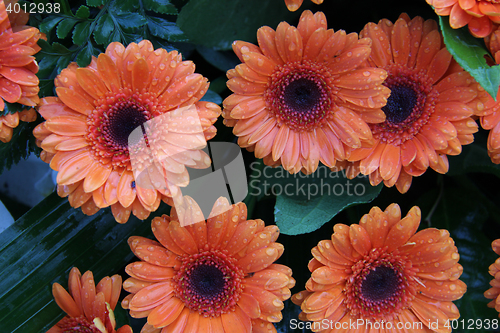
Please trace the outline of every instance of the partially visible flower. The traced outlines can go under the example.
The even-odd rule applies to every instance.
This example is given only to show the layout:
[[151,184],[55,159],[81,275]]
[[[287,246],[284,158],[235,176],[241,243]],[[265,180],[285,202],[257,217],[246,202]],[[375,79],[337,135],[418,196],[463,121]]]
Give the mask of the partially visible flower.
[[19,121],[32,122],[36,120],[37,116],[35,109],[31,108],[22,111],[11,114],[9,113],[3,116],[0,116],[0,141],[5,143],[10,141],[12,137],[13,133],[13,129],[19,125]]
[[[480,117],[480,122],[482,127],[487,130],[490,130],[487,143],[488,154],[494,164],[500,164],[500,100],[496,101],[492,98],[490,96],[488,100],[484,105],[477,113]],[[485,43],[494,58],[495,64],[500,64],[500,30],[496,29],[492,34],[485,39]],[[500,95],[497,91],[497,100]]]
[[[303,0],[285,0],[285,3],[288,9],[288,10],[293,12],[299,9],[303,2]],[[324,0],[311,0],[313,3],[318,4],[322,4]]]
[[[429,228],[416,233],[421,219],[420,209],[416,206],[409,211],[406,217],[402,218],[398,204],[392,204],[382,211],[377,207],[373,207],[370,212],[362,217],[359,224],[345,225],[336,223],[331,239],[321,241],[312,250],[313,258],[308,265],[312,277],[306,282],[306,290],[292,296],[292,302],[301,306],[302,312],[299,319],[312,321],[312,331],[317,332],[336,332],[335,327],[347,327],[343,332],[357,332],[365,330],[372,332],[451,332],[450,321],[459,318],[459,311],[452,301],[460,299],[466,291],[466,284],[459,279],[464,268],[458,263],[459,254],[448,231]],[[323,322],[332,323],[326,329]],[[359,324],[353,329],[349,323]],[[372,325],[372,329],[367,325],[369,321]]]
[[500,23],[500,3],[496,0],[426,0],[429,5],[433,6],[436,13],[440,16],[449,16],[449,20],[450,26],[454,29],[458,29],[467,25],[471,34],[479,38],[483,38],[489,35],[497,24]]
[[[151,211],[155,211],[162,200],[172,205],[172,198],[178,195],[180,186],[186,186],[190,179],[186,167],[205,168],[210,165],[210,158],[201,149],[217,132],[213,125],[220,113],[220,107],[213,103],[199,101],[207,91],[209,84],[202,75],[194,73],[195,65],[190,61],[182,61],[182,56],[176,51],[168,52],[163,49],[154,50],[152,43],[144,39],[138,44],[132,43],[125,47],[116,41],[108,46],[105,53],[93,58],[89,66],[80,68],[73,62],[55,79],[57,97],[46,97],[40,101],[39,112],[47,120],[35,128],[34,135],[42,149],[41,158],[57,171],[58,194],[63,197],[67,196],[72,207],[81,207],[84,214],[91,215],[101,208],[110,206],[116,220],[122,224],[129,219],[130,213],[141,219],[147,218]],[[130,134],[136,129],[143,130],[145,145],[130,144]],[[198,126],[194,126],[195,119],[178,117],[182,109],[194,110]],[[132,150],[139,157],[132,166],[130,155]],[[135,177],[137,169],[143,170],[140,183]],[[145,186],[144,183],[161,185]],[[154,119],[153,126],[149,121]],[[149,131],[153,127],[158,130]]]
[[326,17],[321,11],[313,15],[310,11],[303,11],[297,29],[282,21],[275,31],[268,27],[261,27],[257,33],[259,46],[240,41],[233,42],[233,49],[243,63],[228,71],[228,86],[234,93],[224,100],[224,124],[234,128],[233,133],[239,137],[238,144],[250,151],[254,151],[257,158],[262,158],[266,165],[276,166],[281,165],[291,173],[303,172],[309,174],[316,170],[320,161],[330,167],[347,158],[346,149],[370,146],[372,142],[372,134],[367,124],[383,122],[386,118],[381,108],[386,104],[390,91],[381,84],[387,76],[385,70],[363,66],[370,54],[372,41],[367,38],[358,39],[357,33],[346,34],[342,29],[336,32],[327,28]]
[[[490,282],[491,288],[486,291],[483,295],[488,299],[492,299],[492,301],[488,303],[488,307],[493,308],[498,312],[500,311],[500,274],[496,274],[500,272],[500,257],[494,263],[490,265],[489,270],[489,274],[494,277]],[[492,241],[492,248],[495,253],[500,256],[500,239]],[[500,317],[500,313],[499,313],[499,317]]]
[[471,117],[488,99],[487,94],[477,82],[454,61],[445,46],[436,22],[432,20],[425,21],[420,17],[411,19],[404,13],[394,24],[386,19],[381,20],[378,24],[368,23],[359,35],[374,40],[368,63],[386,70],[389,74],[384,84],[392,90],[386,106],[382,108],[386,116],[385,122],[378,124],[370,124],[374,140],[374,147],[355,149],[348,157],[355,170],[369,176],[372,185],[377,185],[382,182],[389,187],[395,185],[401,193],[407,192],[411,185],[412,178],[423,174],[429,167],[442,174],[447,172],[449,167],[447,155],[459,155],[463,146],[474,141],[473,135],[477,130],[477,124]]
[[122,278],[118,274],[111,277],[104,277],[96,287],[92,272],[87,270],[82,277],[78,268],[73,267],[69,275],[68,286],[69,294],[59,283],[54,283],[52,287],[53,296],[58,305],[67,315],[54,326],[47,333],[123,333],[132,333],[132,329],[127,325],[123,326],[115,331],[116,323],[113,311],[115,308],[121,291],[122,283]]
[[[130,316],[137,318],[148,317],[148,323],[143,327],[143,332],[172,332],[194,333],[203,332],[232,333],[276,333],[273,323],[282,320],[283,301],[290,297],[290,290],[295,284],[290,267],[272,263],[283,254],[284,247],[276,241],[280,230],[275,226],[266,226],[262,220],[247,220],[246,204],[240,203],[230,206],[226,198],[218,198],[207,220],[181,227],[177,210],[172,208],[171,216],[164,215],[153,219],[152,229],[157,241],[137,236],[129,238],[129,244],[134,254],[142,260],[126,266],[126,271],[131,277],[124,282],[124,289],[131,293],[122,302],[123,307],[130,310]],[[194,218],[197,213],[190,210],[183,213],[186,219]]]
[[[40,49],[36,42],[42,36],[37,28],[25,26],[27,22],[27,14],[8,15],[5,6],[6,2],[2,1],[0,3],[0,111],[3,111],[5,107],[5,101],[11,103],[19,103],[28,106],[36,106],[39,101],[38,95],[39,89],[39,80],[35,74],[38,72],[38,66],[33,55]],[[12,25],[9,19],[13,20]]]

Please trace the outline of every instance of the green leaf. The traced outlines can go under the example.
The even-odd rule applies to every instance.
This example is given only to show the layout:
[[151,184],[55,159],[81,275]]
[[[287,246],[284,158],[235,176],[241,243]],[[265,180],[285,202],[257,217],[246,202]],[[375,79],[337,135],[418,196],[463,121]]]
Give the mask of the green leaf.
[[475,78],[478,83],[496,100],[497,93],[500,83],[500,65],[490,66],[486,62],[485,56],[490,57],[482,41],[473,37],[466,28],[458,29],[451,29],[448,20],[439,15],[439,20],[445,43],[449,51],[460,65]]
[[177,23],[180,28],[187,36],[191,42],[221,50],[231,49],[231,45],[234,40],[243,40],[251,42],[256,41],[256,30],[265,24],[275,28],[280,21],[286,21],[293,22],[301,12],[299,11],[292,13],[287,10],[282,1],[259,1],[237,0],[190,0],[182,9],[178,17]]
[[42,23],[40,25],[40,31],[48,35],[49,35],[51,31],[64,17],[60,16],[48,16],[48,17],[44,19]]
[[73,18],[66,18],[60,22],[57,27],[56,32],[58,39],[62,39],[66,38],[73,28],[77,22],[79,21]]
[[139,7],[139,2],[136,0],[120,0],[118,1],[116,0],[112,2],[109,10],[112,12],[115,12],[119,14],[126,13],[128,13],[136,11]]
[[85,47],[79,52],[76,58],[77,63],[79,67],[85,67],[89,65],[92,59],[92,56],[96,53],[97,53],[94,49],[91,42],[89,41]]
[[242,62],[240,61],[231,49],[231,51],[218,51],[211,48],[206,47],[202,46],[197,46],[196,50],[200,53],[205,60],[215,67],[224,72],[226,72],[230,69],[236,68],[235,67]]
[[118,14],[114,15],[114,18],[123,29],[128,29],[130,30],[138,28],[145,25],[147,22],[145,18],[141,15],[136,13],[120,13],[122,14]]
[[147,25],[152,35],[156,36],[169,41],[186,41],[187,39],[186,37],[176,24],[168,21],[164,19],[155,17],[151,17],[147,16]]
[[110,0],[87,0],[86,3],[88,6],[97,7],[104,5],[105,3],[109,1]]
[[177,14],[178,12],[176,7],[172,4],[171,4],[169,0],[143,0],[143,4],[144,8],[148,11],[153,11],[160,14]]
[[220,105],[222,104],[222,99],[220,95],[213,91],[209,89],[203,97],[203,98],[199,99],[202,101],[206,101],[214,103]]
[[83,5],[79,7],[75,14],[76,17],[83,19],[87,19],[90,15],[90,11],[88,7]]
[[4,101],[5,106],[3,111],[0,111],[0,116],[3,116],[9,114],[9,113],[12,114],[25,110],[27,108],[31,108],[19,103],[11,103]]
[[110,15],[109,14],[105,14],[99,18],[94,31],[94,38],[97,44],[103,45],[106,44],[113,31],[115,28],[113,21]]
[[75,45],[83,45],[88,38],[88,37],[90,33],[90,21],[83,21],[85,22],[81,22],[76,25],[74,30],[73,31],[73,41]]
[[50,45],[46,40],[40,39],[37,44],[42,48],[36,55],[36,59],[39,64],[39,71],[36,75],[41,79],[54,79],[57,74],[68,65],[71,59],[72,52],[65,47],[61,44],[56,42]]
[[40,150],[35,143],[35,138],[32,133],[36,123],[27,123],[21,121],[18,126],[14,129],[12,138],[9,142],[5,143],[0,142],[0,174],[5,168],[8,169],[14,164],[18,163],[22,159],[27,158],[31,152],[36,152],[38,156]]
[[275,168],[265,167],[260,171],[255,163],[251,163],[250,168],[253,172],[249,180],[249,196],[261,197],[265,195],[276,195],[275,216],[276,223],[280,229],[281,233],[289,235],[296,235],[315,231],[345,208],[355,204],[369,202],[377,197],[383,186],[372,187],[366,177],[357,177],[351,180],[346,178],[344,172],[334,172],[322,164],[313,174],[307,176],[301,173],[291,175],[281,167]]
[[[150,223],[142,222],[132,217],[125,225],[118,224],[111,215],[109,209],[103,209],[91,216],[85,216],[80,209],[71,208],[66,198],[60,198],[54,193],[28,212],[0,235],[0,320],[2,324],[2,331],[15,333],[28,332],[45,332],[64,315],[54,301],[51,290],[52,283],[58,282],[67,289],[69,270],[76,265],[82,273],[88,270],[92,271],[96,282],[105,276],[111,276],[124,267],[133,257],[127,242],[129,236],[136,235],[151,237]],[[118,327],[124,324],[119,322]]]

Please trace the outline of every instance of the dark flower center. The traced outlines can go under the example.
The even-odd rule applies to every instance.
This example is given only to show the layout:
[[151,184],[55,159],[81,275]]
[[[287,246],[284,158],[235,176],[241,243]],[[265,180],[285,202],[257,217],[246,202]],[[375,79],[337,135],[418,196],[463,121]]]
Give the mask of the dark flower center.
[[306,78],[300,78],[290,83],[285,89],[284,92],[284,102],[289,106],[290,110],[299,113],[308,113],[308,111],[313,110],[321,100],[321,87],[317,83]]
[[103,333],[97,329],[95,325],[91,322],[84,316],[78,317],[66,317],[60,322],[57,325],[63,333]]
[[391,87],[391,94],[387,101],[387,104],[382,109],[386,115],[386,121],[395,124],[401,123],[407,119],[412,113],[417,101],[417,94],[412,87],[402,85],[399,85]]
[[387,104],[382,109],[386,116],[386,121],[382,123],[370,125],[374,138],[379,139],[383,142],[388,144],[399,145],[406,141],[411,139],[418,134],[423,125],[425,125],[434,111],[438,93],[434,88],[431,80],[424,71],[417,72],[412,69],[398,65],[393,65],[386,68],[389,74],[383,85],[391,89],[391,94],[388,99]]
[[402,309],[406,308],[410,305],[416,294],[416,284],[415,271],[405,257],[403,257],[394,252],[388,254],[384,248],[374,248],[352,267],[352,277],[347,280],[345,289],[346,299],[345,303],[351,314],[355,318],[368,318],[371,320],[390,320],[396,317]]
[[322,124],[324,119],[331,109],[331,101],[329,84],[330,78],[330,74],[328,70],[313,62],[304,61],[300,63],[288,63],[280,67],[272,76],[267,89],[264,95],[269,112],[276,117],[278,124],[286,124],[290,129],[298,131],[310,131]]
[[203,297],[211,297],[215,295],[219,295],[224,289],[225,282],[224,275],[220,269],[214,266],[208,265],[197,265],[193,270],[190,277],[192,285],[194,292]]
[[227,255],[225,251],[214,250],[186,256],[182,260],[183,264],[174,278],[176,296],[183,301],[188,308],[194,311],[198,311],[201,315],[214,317],[231,311],[239,300],[242,290],[242,282],[244,275],[243,270],[236,264],[237,260]]
[[148,120],[147,110],[143,106],[131,101],[124,101],[116,104],[111,108],[108,116],[103,123],[103,133],[111,145],[122,147],[128,147],[128,139],[133,130],[140,126]]
[[87,118],[88,127],[86,137],[90,144],[89,145],[96,159],[101,161],[104,165],[111,162],[115,167],[130,167],[129,142],[129,136],[136,128],[140,127],[149,120],[158,115],[158,102],[146,93],[140,95],[134,94],[126,89],[120,92],[110,93],[95,102],[97,106]]
[[363,298],[375,303],[382,301],[391,297],[395,294],[398,288],[399,282],[398,276],[393,268],[382,266],[380,266],[369,272],[362,284],[361,290]]

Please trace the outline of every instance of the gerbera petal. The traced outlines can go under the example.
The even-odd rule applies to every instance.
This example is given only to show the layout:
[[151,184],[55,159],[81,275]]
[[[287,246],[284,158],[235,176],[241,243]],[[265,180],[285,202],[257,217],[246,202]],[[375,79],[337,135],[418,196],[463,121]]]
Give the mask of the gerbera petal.
[[288,49],[287,56],[288,62],[294,62],[302,60],[303,48],[302,38],[297,28],[291,26],[286,30],[285,40],[285,44],[287,51]]
[[238,263],[243,269],[246,273],[250,273],[258,271],[270,266],[281,254],[283,250],[283,246],[278,243],[274,243],[269,246],[265,248],[262,248],[247,254],[246,256],[238,261]]
[[58,184],[62,185],[66,185],[74,183],[86,177],[89,171],[93,166],[95,162],[87,153],[83,153],[74,157],[66,161],[58,168],[59,172],[57,176],[57,180]]
[[83,185],[84,191],[88,193],[92,192],[103,185],[112,171],[112,169],[108,167],[105,167],[99,163],[94,163],[92,168],[88,171],[88,175],[85,179]]
[[56,88],[56,92],[58,96],[62,102],[74,110],[79,112],[84,115],[88,115],[95,108],[94,105],[85,98],[71,89],[62,87]]
[[250,332],[252,328],[252,324],[250,319],[239,307],[235,307],[235,311],[223,314],[221,316],[222,325],[224,329],[224,332]]
[[289,130],[288,126],[285,125],[280,127],[278,132],[275,138],[272,149],[272,157],[275,161],[279,159],[283,153],[285,149],[288,139],[290,130]]
[[136,191],[131,184],[135,181],[132,173],[128,171],[122,172],[122,174],[116,188],[118,200],[122,206],[126,208],[130,206],[136,197]]
[[129,309],[136,311],[143,311],[151,309],[166,302],[173,296],[174,290],[172,286],[170,280],[166,282],[154,283],[154,284],[147,286],[143,288],[136,293],[132,299],[129,304]]
[[384,150],[381,155],[380,160],[380,168],[379,166],[380,173],[383,179],[390,179],[396,172],[398,168],[398,165],[401,165],[400,156],[401,158],[401,151],[400,147],[389,144],[386,144]]
[[162,267],[151,264],[144,262],[135,262],[137,263],[132,263],[126,266],[126,273],[135,278],[149,282],[160,282],[165,281],[170,279],[174,276],[175,272],[173,268],[167,267]]
[[428,34],[423,37],[417,57],[416,62],[416,70],[428,69],[430,65],[436,54],[440,51],[441,47],[441,37],[438,30],[433,30]]
[[171,297],[165,302],[160,306],[154,308],[148,316],[148,324],[157,327],[164,327],[169,325],[173,323],[181,313],[184,308],[184,303],[176,297]]
[[258,318],[260,317],[261,313],[259,303],[254,297],[249,294],[245,293],[242,293],[240,299],[238,303],[238,305],[241,309],[248,317],[253,319]]
[[333,74],[339,74],[344,73],[357,67],[363,62],[367,59],[370,54],[371,50],[370,46],[371,42],[361,42],[364,40],[360,40],[358,45],[348,49],[343,52],[330,63],[329,67]]
[[378,67],[383,67],[387,66],[392,59],[392,55],[390,53],[390,48],[388,36],[385,33],[377,24],[370,22],[364,28],[361,33],[363,37],[369,37],[372,41],[372,52],[370,58]]
[[472,17],[468,24],[468,27],[470,32],[474,37],[479,38],[484,38],[488,36],[491,32],[493,29],[493,24],[490,18],[491,17],[484,16],[482,17]]
[[285,42],[287,31],[290,26],[287,22],[282,22],[277,25],[275,36],[275,40],[276,48],[283,62],[287,63],[288,59],[287,55],[289,51]]
[[66,116],[58,116],[47,120],[45,123],[46,128],[54,133],[65,136],[75,137],[82,136],[86,134],[86,125],[85,121],[81,119],[76,117]]
[[52,286],[52,293],[57,304],[62,310],[72,317],[77,317],[83,314],[77,305],[74,300],[64,288],[58,283],[54,283]]
[[[450,26],[454,29],[458,29],[466,25],[471,21],[472,17],[472,16],[468,14],[465,10],[461,8],[460,4],[457,2],[456,4],[451,7],[450,16]],[[472,7],[471,8],[467,8],[467,9],[471,9]]]
[[307,41],[307,43],[304,48],[303,56],[305,59],[309,59],[313,60],[317,58],[319,55],[323,46],[326,42],[329,37],[329,35],[326,29],[322,28],[315,30]]
[[390,229],[386,239],[384,245],[388,247],[387,251],[390,252],[394,251],[397,248],[405,244],[416,231],[420,223],[421,213],[419,207],[415,206],[408,212],[407,216],[397,223]]
[[268,26],[264,26],[259,28],[257,32],[257,40],[259,44],[260,50],[261,48],[263,54],[276,64],[282,64],[283,62],[278,52],[275,42],[275,31]]
[[449,332],[449,328],[446,328],[446,323],[448,323],[449,319],[442,311],[431,305],[421,300],[417,297],[412,304],[411,309],[421,322],[425,324],[429,325],[429,323],[437,323],[437,330],[433,325],[433,330],[440,333],[443,332]]

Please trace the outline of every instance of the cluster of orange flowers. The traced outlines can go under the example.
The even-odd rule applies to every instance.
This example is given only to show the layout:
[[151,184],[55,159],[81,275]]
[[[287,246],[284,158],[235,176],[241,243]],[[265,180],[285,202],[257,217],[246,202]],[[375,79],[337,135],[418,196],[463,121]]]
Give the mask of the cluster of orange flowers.
[[[372,185],[396,186],[401,193],[408,191],[413,177],[422,175],[429,167],[440,173],[448,172],[448,155],[459,155],[463,145],[470,144],[478,127],[474,117],[480,117],[483,128],[491,130],[487,148],[494,163],[500,163],[500,106],[454,61],[446,48],[435,21],[403,15],[394,23],[386,19],[366,25],[359,34],[328,29],[325,14],[304,11],[296,28],[283,21],[275,30],[264,26],[257,31],[258,45],[236,40],[232,47],[242,63],[227,72],[229,89],[234,93],[224,100],[223,109],[213,103],[199,101],[208,90],[209,82],[175,51],[155,50],[148,40],[126,46],[115,42],[83,69],[72,63],[55,79],[56,95],[38,100],[37,65],[33,57],[40,34],[37,29],[24,27],[26,19],[7,17],[4,1],[0,3],[0,110],[5,102],[37,107],[44,121],[33,130],[44,159],[57,172],[58,193],[89,216],[108,206],[118,222],[125,223],[131,214],[145,220],[163,201],[171,206],[189,179],[186,167],[203,168],[211,164],[200,148],[217,133],[214,123],[221,114],[238,138],[238,143],[270,166],[281,166],[291,173],[313,173],[320,162],[333,169],[347,169],[351,178],[360,173],[368,175]],[[157,241],[136,236],[129,239],[130,248],[140,260],[125,267],[130,276],[122,286],[130,294],[120,303],[134,318],[148,317],[142,332],[277,332],[273,324],[282,320],[283,302],[289,298],[302,309],[300,319],[308,321],[313,332],[330,332],[358,320],[390,323],[396,332],[408,331],[407,323],[422,323],[422,331],[450,332],[449,321],[460,317],[454,302],[466,292],[458,251],[448,231],[431,228],[417,232],[421,217],[420,209],[414,206],[404,218],[397,203],[382,210],[375,206],[354,225],[336,224],[331,239],[319,242],[308,265],[311,275],[304,290],[290,297],[295,284],[290,267],[275,263],[285,250],[277,241],[279,229],[260,220],[247,220],[247,206],[218,199],[206,221],[185,221],[195,214],[188,206],[181,224],[178,211],[152,219],[152,229]],[[57,283],[52,288],[57,304],[68,314],[49,332],[131,333],[127,325],[117,330],[113,312],[122,288],[121,276],[105,277],[96,286],[91,271],[82,276],[75,267],[69,274],[68,292]],[[500,64],[500,32],[496,30],[497,8],[495,1],[429,1],[439,15],[450,15],[453,28],[467,24],[474,35],[487,38],[486,43]],[[161,119],[161,131],[145,139],[152,153],[144,151],[128,141],[132,132],[152,119]],[[8,141],[19,120],[34,120],[33,110],[0,118],[0,139]],[[172,120],[177,110],[194,106],[200,126]],[[136,176],[129,151],[138,150],[141,180]],[[500,284],[495,278],[485,296],[498,299]],[[297,10],[303,1],[285,0],[289,10]],[[142,187],[137,182],[154,184],[166,179],[165,186]],[[494,277],[500,268],[497,262],[489,270]],[[497,240],[492,247],[500,254]],[[324,327],[325,319],[334,326]]]

